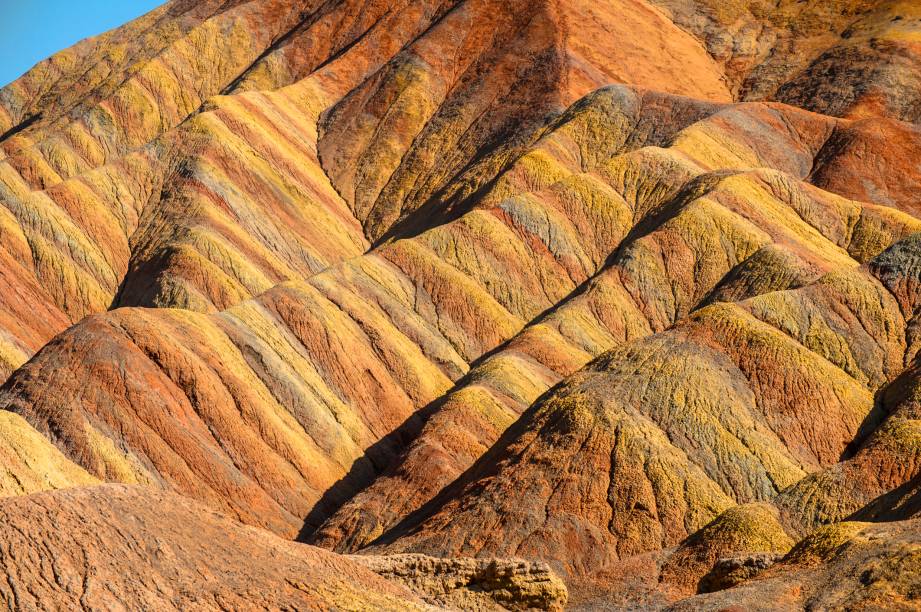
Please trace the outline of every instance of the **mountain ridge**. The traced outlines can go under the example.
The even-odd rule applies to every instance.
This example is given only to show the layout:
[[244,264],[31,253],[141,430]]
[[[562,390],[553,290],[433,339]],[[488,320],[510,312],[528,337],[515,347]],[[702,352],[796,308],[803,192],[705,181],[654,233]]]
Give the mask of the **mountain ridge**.
[[[115,494],[99,481],[143,485],[129,496],[181,495],[250,526],[342,553],[393,556],[379,567],[390,581],[410,567],[438,567],[452,578],[415,578],[420,585],[484,575],[481,566],[403,556],[515,558],[547,563],[567,584],[573,605],[709,605],[723,594],[675,603],[711,583],[746,597],[779,593],[800,579],[811,589],[832,574],[806,573],[799,551],[835,534],[888,533],[914,551],[918,467],[915,412],[921,171],[921,11],[908,1],[738,3],[706,0],[450,1],[174,0],[138,20],[53,56],[0,92],[0,275],[10,289],[0,295],[0,424],[10,476],[0,487],[14,496],[67,487],[95,499]],[[830,573],[857,559],[843,551],[819,555]],[[862,555],[891,555],[890,543],[873,535]],[[416,604],[469,600],[407,595]],[[64,491],[37,498],[72,503]],[[895,580],[897,598],[916,596]]]

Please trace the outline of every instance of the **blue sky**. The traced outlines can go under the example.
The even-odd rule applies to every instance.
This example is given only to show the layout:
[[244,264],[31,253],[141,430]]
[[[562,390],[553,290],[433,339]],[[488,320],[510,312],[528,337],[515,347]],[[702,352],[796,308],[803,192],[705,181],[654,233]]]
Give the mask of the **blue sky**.
[[41,60],[85,38],[96,35],[123,24],[163,3],[165,0],[0,0],[0,87],[12,81]]

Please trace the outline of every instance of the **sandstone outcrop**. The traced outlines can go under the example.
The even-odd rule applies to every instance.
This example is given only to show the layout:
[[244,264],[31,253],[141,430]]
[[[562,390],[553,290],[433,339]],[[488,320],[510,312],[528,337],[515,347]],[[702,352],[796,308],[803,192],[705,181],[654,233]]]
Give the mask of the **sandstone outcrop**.
[[707,574],[703,576],[698,584],[698,592],[703,593],[715,592],[730,588],[746,581],[756,576],[782,559],[783,555],[775,553],[749,553],[735,555],[718,559],[713,565]]
[[528,610],[533,609],[563,611],[568,596],[565,584],[545,565],[520,560],[454,559],[439,559],[422,555],[365,556],[356,555],[347,558],[390,580],[404,584],[433,605],[468,610]]

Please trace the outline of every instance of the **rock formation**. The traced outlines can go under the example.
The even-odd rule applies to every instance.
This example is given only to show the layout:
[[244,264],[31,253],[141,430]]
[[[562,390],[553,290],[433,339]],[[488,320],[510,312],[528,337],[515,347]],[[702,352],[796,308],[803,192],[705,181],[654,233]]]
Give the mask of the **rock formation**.
[[[921,326],[921,8],[908,1],[539,0],[173,0],[134,22],[60,52],[0,91],[0,494],[6,526],[8,562],[7,602],[26,609],[61,596],[74,605],[144,607],[227,606],[537,608],[583,607],[872,606],[918,603],[910,578],[921,499]],[[116,580],[120,572],[145,575],[137,584]]]
[[348,558],[356,563],[367,567],[380,576],[404,584],[434,605],[465,610],[494,609],[525,610],[562,610],[567,600],[567,590],[561,580],[553,574],[545,564],[536,564],[520,560],[474,559],[441,559],[420,555],[369,556],[357,555]]
[[263,531],[237,524],[197,503],[174,494],[119,485],[105,485],[100,487],[80,488],[3,499],[0,508],[4,525],[0,550],[4,575],[0,595],[10,609],[80,608],[97,609],[178,609],[279,608],[289,606],[304,609],[425,609],[423,602],[406,588],[387,581],[346,558],[313,548],[288,542]]
[[919,597],[918,586],[921,576],[919,526],[916,519],[912,521],[883,523],[876,525],[848,522],[823,527],[801,542],[783,559],[751,580],[731,589],[712,594],[690,598],[668,608],[674,610],[720,609],[729,606],[737,606],[747,610],[806,609],[916,609]]

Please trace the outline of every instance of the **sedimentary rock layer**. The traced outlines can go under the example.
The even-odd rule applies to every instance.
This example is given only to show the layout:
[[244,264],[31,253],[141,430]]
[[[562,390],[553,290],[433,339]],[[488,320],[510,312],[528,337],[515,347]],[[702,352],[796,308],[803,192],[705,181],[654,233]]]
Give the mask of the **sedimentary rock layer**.
[[[921,11],[911,2],[640,0],[584,1],[378,0],[174,0],[140,19],[52,57],[0,92],[0,375],[2,495],[113,481],[155,489],[82,489],[3,502],[14,522],[37,503],[69,526],[82,511],[104,525],[106,501],[144,518],[174,499],[176,520],[212,508],[250,525],[342,552],[393,556],[348,561],[232,524],[245,552],[288,560],[259,567],[218,593],[182,571],[200,563],[239,564],[226,547],[157,566],[154,582],[174,571],[210,603],[234,602],[251,579],[267,588],[251,592],[268,606],[293,593],[308,605],[560,605],[562,592],[542,562],[566,579],[577,604],[662,605],[704,590],[732,588],[752,601],[826,605],[881,601],[883,587],[819,593],[845,568],[897,557],[911,547],[921,485],[918,415],[921,230]],[[126,545],[139,567],[154,528],[143,520],[96,552],[113,560]],[[185,603],[183,591],[160,595],[147,588],[110,596]],[[29,597],[77,596],[70,582],[46,582]],[[356,569],[363,564],[408,582],[418,595]],[[850,535],[808,564],[802,553],[837,535]],[[281,579],[299,566],[308,574],[305,591]],[[910,600],[915,593],[885,573],[894,597]],[[526,563],[441,559],[459,556],[526,558]],[[841,521],[894,521],[890,531]],[[323,572],[338,563],[349,580],[336,581]],[[489,582],[495,588],[482,598],[466,586]],[[181,525],[169,535],[190,543],[195,534]],[[67,556],[77,548],[42,531]]]

